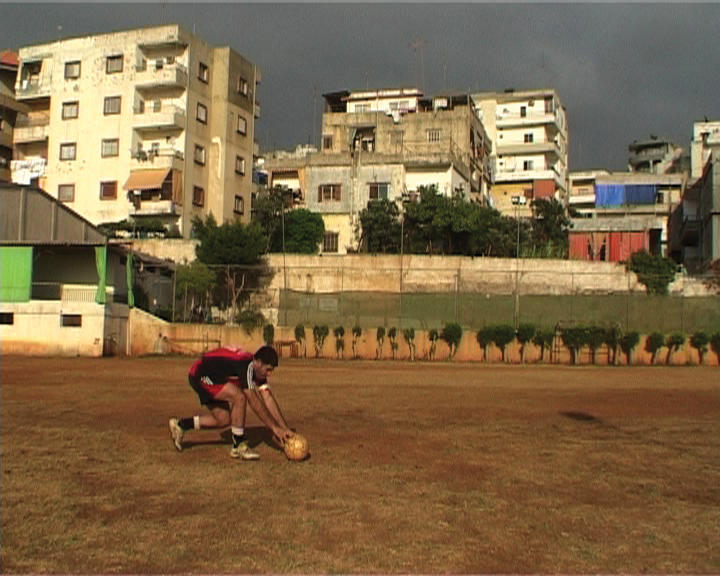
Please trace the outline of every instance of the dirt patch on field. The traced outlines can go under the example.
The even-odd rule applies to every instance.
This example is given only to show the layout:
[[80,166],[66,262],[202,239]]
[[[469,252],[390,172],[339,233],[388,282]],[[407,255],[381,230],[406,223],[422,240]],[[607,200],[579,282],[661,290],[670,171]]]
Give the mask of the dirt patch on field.
[[262,457],[258,463],[230,460],[228,437],[216,430],[188,434],[188,448],[180,454],[171,447],[166,419],[196,414],[199,406],[185,378],[191,358],[98,359],[3,358],[1,365],[2,573],[523,573],[720,572],[720,507],[720,371],[706,367],[531,367],[449,363],[284,361],[273,377],[273,388],[290,423],[311,440],[311,459],[301,463],[288,462],[249,412],[247,433]]

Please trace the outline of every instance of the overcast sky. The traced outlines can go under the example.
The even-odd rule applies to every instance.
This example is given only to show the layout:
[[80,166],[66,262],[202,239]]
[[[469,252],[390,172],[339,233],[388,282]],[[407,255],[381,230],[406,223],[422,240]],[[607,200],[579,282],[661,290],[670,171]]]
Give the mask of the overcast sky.
[[718,43],[720,4],[661,4],[411,3],[179,3],[175,2],[79,4],[0,3],[0,49],[12,49],[78,35],[94,34],[177,22],[213,45],[229,46],[259,66],[263,74],[259,92],[261,114],[256,133],[262,149],[292,148],[301,143],[318,143],[324,92],[418,86],[429,96],[444,91],[493,91],[554,88],[567,111],[569,138],[569,167],[571,171],[591,169],[626,170],[628,143],[656,135],[688,148],[695,120],[720,120],[720,50]]

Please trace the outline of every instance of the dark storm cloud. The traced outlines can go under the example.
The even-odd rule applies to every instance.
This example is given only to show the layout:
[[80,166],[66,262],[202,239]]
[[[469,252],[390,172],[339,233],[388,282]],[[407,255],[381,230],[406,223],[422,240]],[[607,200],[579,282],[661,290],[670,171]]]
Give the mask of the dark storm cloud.
[[628,143],[656,134],[688,147],[694,121],[707,117],[720,120],[719,78],[720,52],[714,43],[720,24],[720,5],[710,4],[380,4],[159,3],[151,4],[1,4],[0,35],[1,48],[12,48],[66,37],[177,22],[214,45],[228,45],[260,66],[264,79],[259,92],[262,110],[257,136],[264,149],[318,141],[323,93],[333,91],[418,86],[431,95],[443,91],[501,91],[505,89],[555,88],[568,111],[571,169],[625,169]]

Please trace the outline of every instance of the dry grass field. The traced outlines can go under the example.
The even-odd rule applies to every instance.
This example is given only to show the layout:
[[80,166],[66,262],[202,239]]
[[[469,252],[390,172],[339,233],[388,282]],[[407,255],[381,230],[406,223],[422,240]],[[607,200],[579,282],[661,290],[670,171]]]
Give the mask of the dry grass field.
[[195,432],[183,454],[173,450],[167,428],[168,416],[195,414],[199,405],[185,378],[191,358],[95,359],[50,359],[3,357],[1,365],[2,573],[616,573],[719,573],[720,564],[720,369],[707,367],[533,367],[479,364],[286,360],[274,374],[273,388],[289,421],[310,440],[312,458],[299,464],[287,461],[249,412],[248,433],[263,458],[256,463],[231,460],[227,437],[212,431]]

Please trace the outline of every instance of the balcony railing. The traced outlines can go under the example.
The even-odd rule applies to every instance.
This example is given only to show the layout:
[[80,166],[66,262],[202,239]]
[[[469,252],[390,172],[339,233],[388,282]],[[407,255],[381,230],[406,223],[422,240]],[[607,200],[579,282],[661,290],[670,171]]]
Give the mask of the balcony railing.
[[21,80],[16,85],[16,99],[21,100],[26,98],[49,97],[52,89],[50,77],[44,77],[32,76]]
[[138,107],[134,108],[134,114],[133,127],[137,130],[180,129],[184,129],[186,125],[186,111],[182,108],[173,104],[166,104],[158,101],[148,104],[143,107]]
[[130,210],[130,214],[136,216],[156,216],[167,215],[174,216],[179,214],[178,208],[175,202],[171,200],[142,200],[138,206],[132,203]]
[[158,66],[155,61],[150,61],[144,68],[140,67],[137,68],[136,84],[137,88],[142,89],[161,88],[170,86],[179,87],[185,87],[188,83],[188,74],[187,69],[184,65],[177,62],[172,64],[163,63],[163,66]]
[[14,143],[26,143],[47,140],[49,136],[49,117],[45,116],[38,116],[36,117],[21,117],[17,118],[13,134]]

